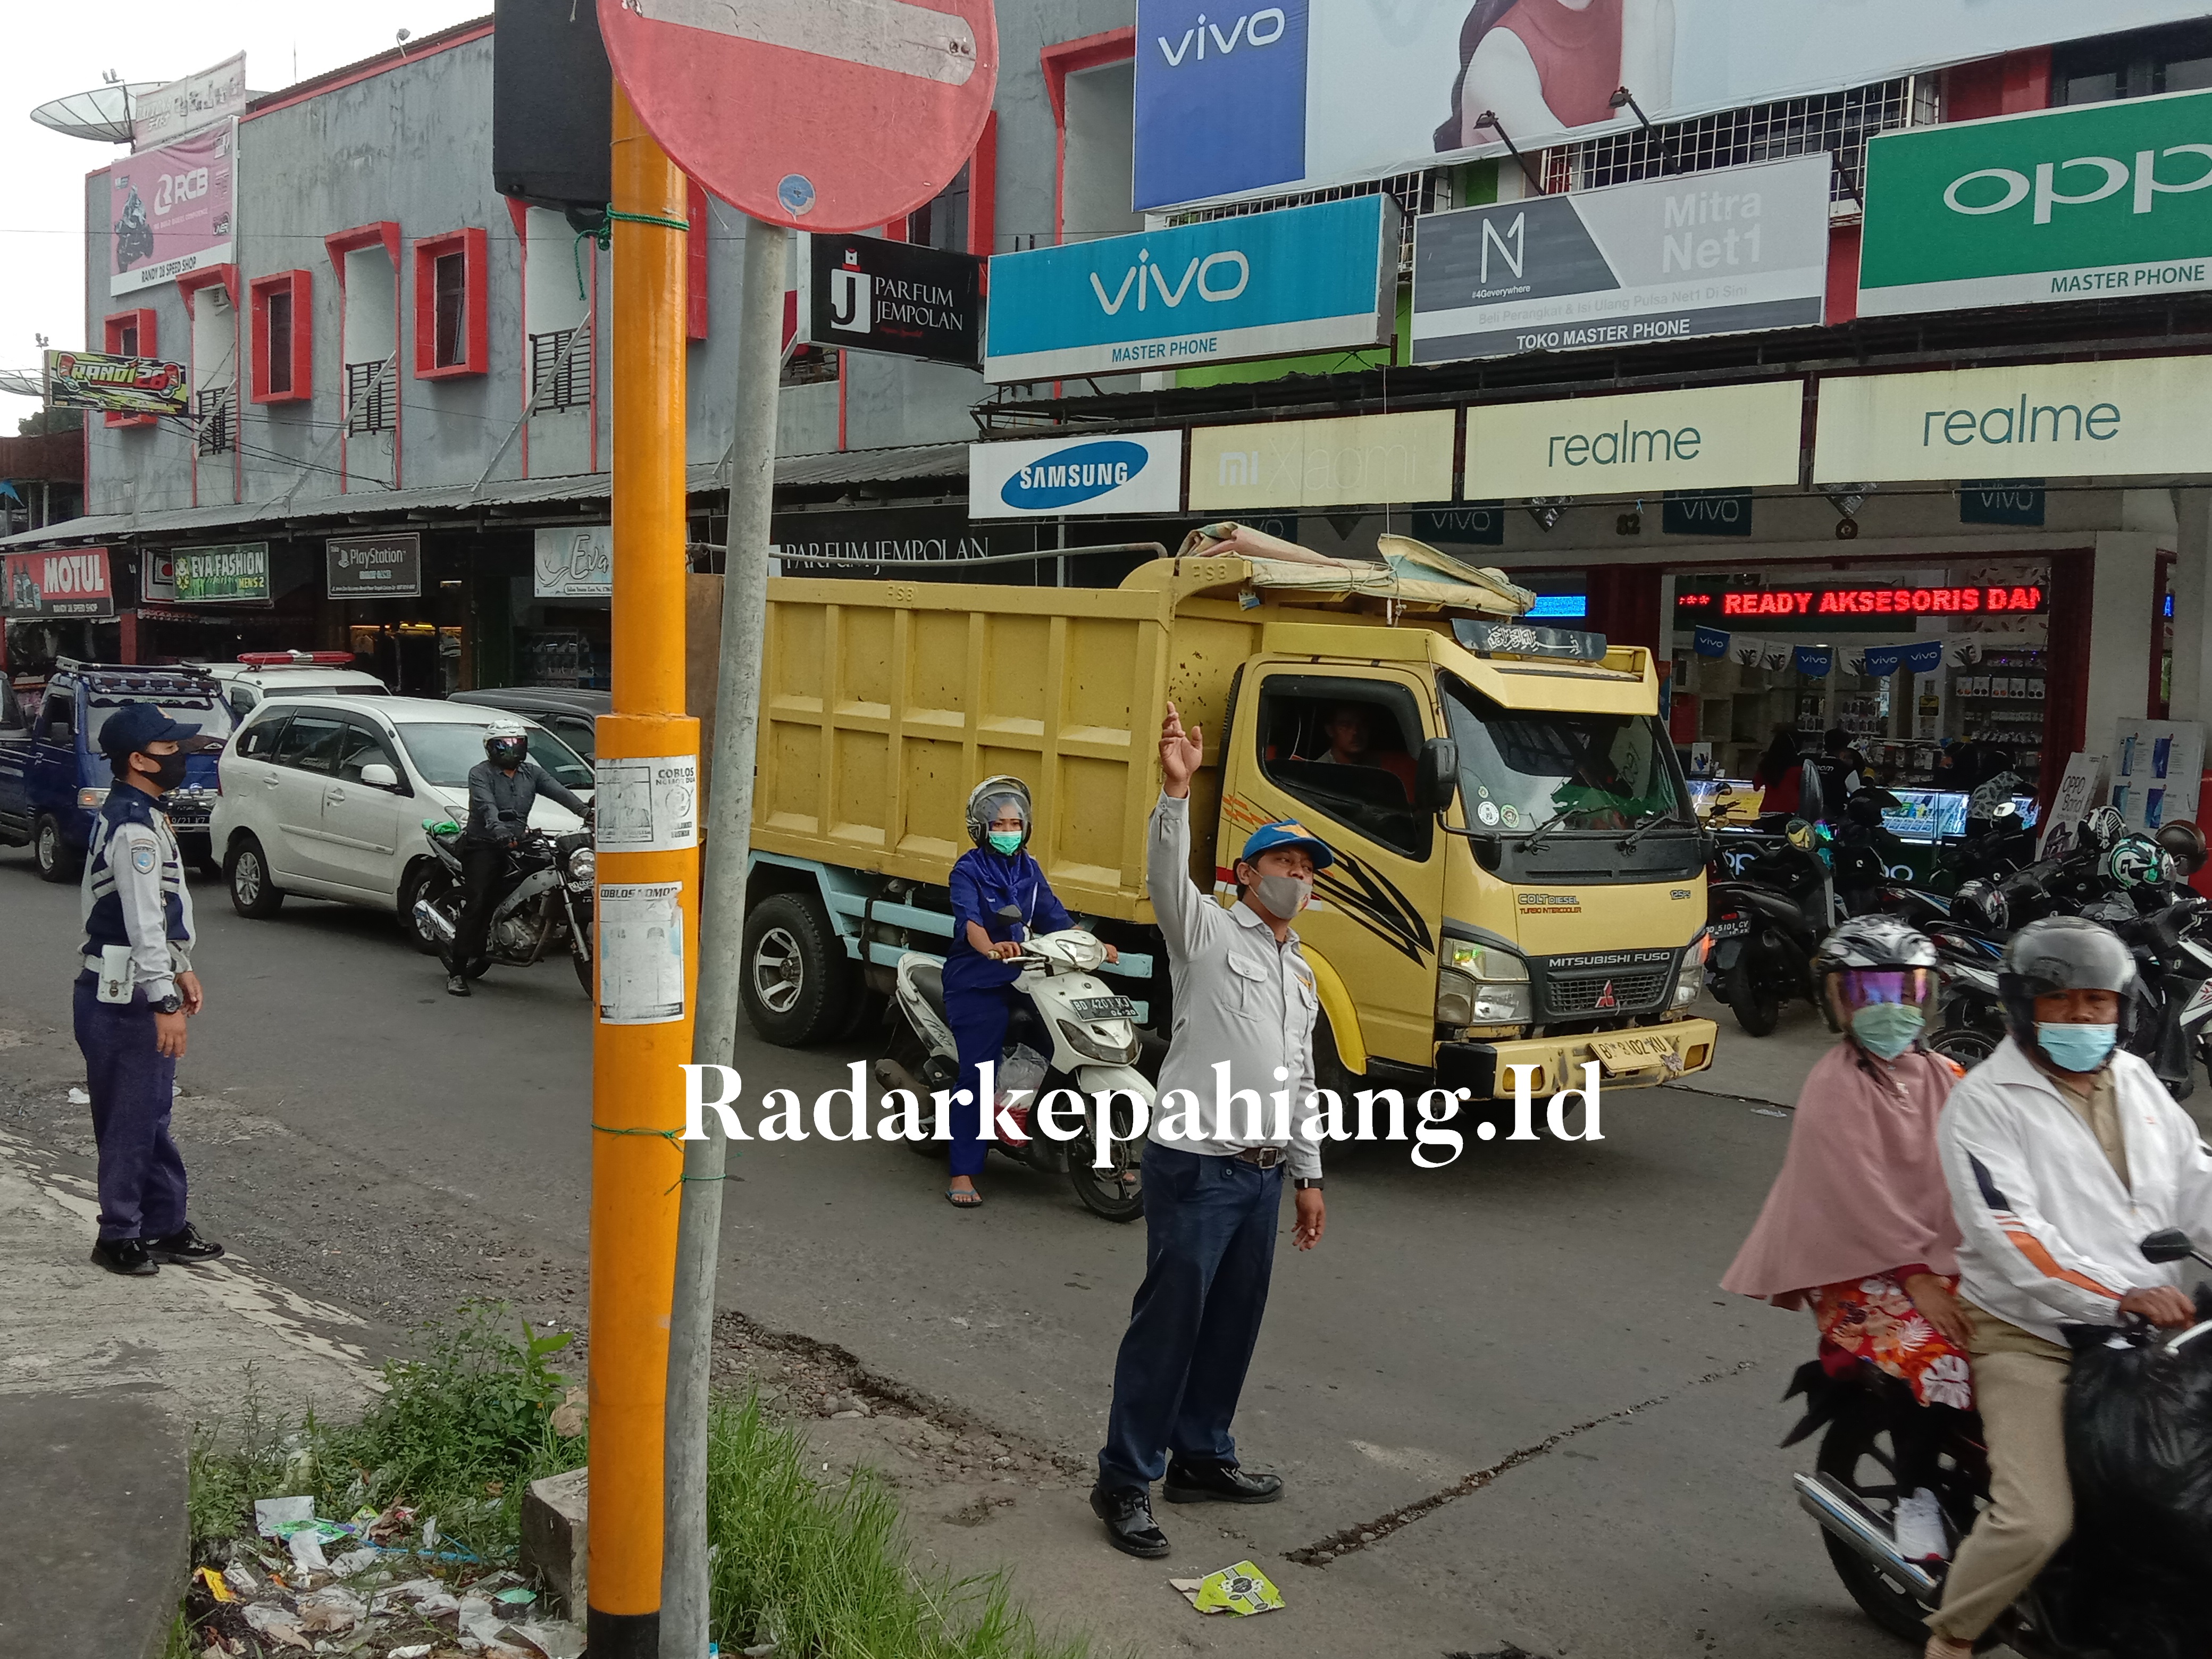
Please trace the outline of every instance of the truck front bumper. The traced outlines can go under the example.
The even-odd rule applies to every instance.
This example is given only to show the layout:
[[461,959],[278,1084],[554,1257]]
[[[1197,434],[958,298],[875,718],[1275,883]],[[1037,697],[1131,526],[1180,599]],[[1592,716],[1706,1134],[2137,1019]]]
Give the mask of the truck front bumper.
[[1443,1043],[1437,1049],[1435,1067],[1438,1086],[1469,1091],[1472,1100],[1511,1098],[1515,1093],[1514,1066],[1525,1066],[1535,1068],[1528,1076],[1531,1097],[1543,1098],[1564,1087],[1581,1085],[1585,1063],[1598,1062],[1601,1085],[1609,1088],[1645,1087],[1708,1068],[1712,1059],[1718,1028],[1711,1019],[1690,1018],[1594,1035],[1599,1044],[1612,1039],[1655,1039],[1650,1056],[1614,1054],[1611,1061],[1594,1046],[1592,1035],[1499,1042]]

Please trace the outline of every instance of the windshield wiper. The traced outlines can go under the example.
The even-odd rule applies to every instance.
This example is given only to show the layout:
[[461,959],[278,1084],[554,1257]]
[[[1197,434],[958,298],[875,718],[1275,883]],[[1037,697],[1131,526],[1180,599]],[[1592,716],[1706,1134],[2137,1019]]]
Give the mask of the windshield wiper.
[[1650,831],[1662,824],[1672,824],[1677,822],[1672,813],[1653,815],[1637,826],[1617,844],[1617,850],[1624,854],[1632,850]]
[[1570,806],[1560,810],[1544,823],[1530,832],[1524,842],[1522,850],[1524,854],[1532,853],[1540,847],[1544,838],[1562,823],[1565,818],[1583,809],[1577,806]]

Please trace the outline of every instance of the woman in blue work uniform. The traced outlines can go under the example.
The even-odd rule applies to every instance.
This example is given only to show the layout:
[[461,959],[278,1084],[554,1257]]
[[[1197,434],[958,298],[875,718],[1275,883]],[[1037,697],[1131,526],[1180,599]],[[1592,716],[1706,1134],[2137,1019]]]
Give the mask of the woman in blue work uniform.
[[[957,860],[948,880],[955,933],[942,970],[945,1007],[957,1047],[959,1070],[951,1116],[950,1180],[945,1197],[957,1208],[975,1208],[983,1201],[974,1183],[987,1154],[977,1068],[982,1061],[1000,1060],[1012,1016],[1022,996],[1013,985],[1018,970],[1011,963],[1027,938],[1074,926],[1027,849],[1033,827],[1030,793],[1019,780],[1001,775],[986,780],[970,793],[965,817],[974,849]],[[1108,945],[1107,960],[1118,960],[1118,951]]]

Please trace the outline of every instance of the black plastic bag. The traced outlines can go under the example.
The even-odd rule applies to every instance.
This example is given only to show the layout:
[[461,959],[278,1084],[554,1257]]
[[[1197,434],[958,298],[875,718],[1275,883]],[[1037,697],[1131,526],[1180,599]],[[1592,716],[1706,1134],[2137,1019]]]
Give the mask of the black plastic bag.
[[[2179,1333],[2136,1328],[2069,1333],[2075,1351],[2064,1410],[2067,1460],[2074,1498],[2077,1616],[2116,1652],[2133,1659],[2204,1659],[2212,1646],[2212,1329]],[[2212,1319],[2212,1286],[2197,1291],[2199,1320]]]

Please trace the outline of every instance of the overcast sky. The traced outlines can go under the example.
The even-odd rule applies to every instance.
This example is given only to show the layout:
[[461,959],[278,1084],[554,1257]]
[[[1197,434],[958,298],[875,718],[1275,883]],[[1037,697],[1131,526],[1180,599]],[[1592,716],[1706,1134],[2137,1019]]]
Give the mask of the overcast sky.
[[[167,82],[208,68],[243,49],[250,88],[266,92],[391,48],[400,27],[418,37],[491,11],[491,0],[368,0],[366,4],[303,3],[299,0],[0,0],[7,14],[5,103],[0,105],[0,155],[7,163],[8,187],[0,203],[0,368],[33,370],[40,365],[36,336],[44,332],[57,348],[84,345],[82,177],[125,150],[56,133],[29,121],[28,111],[48,100],[99,86],[108,70],[129,82]],[[33,411],[36,403],[0,393],[0,433],[13,434],[15,418]]]

